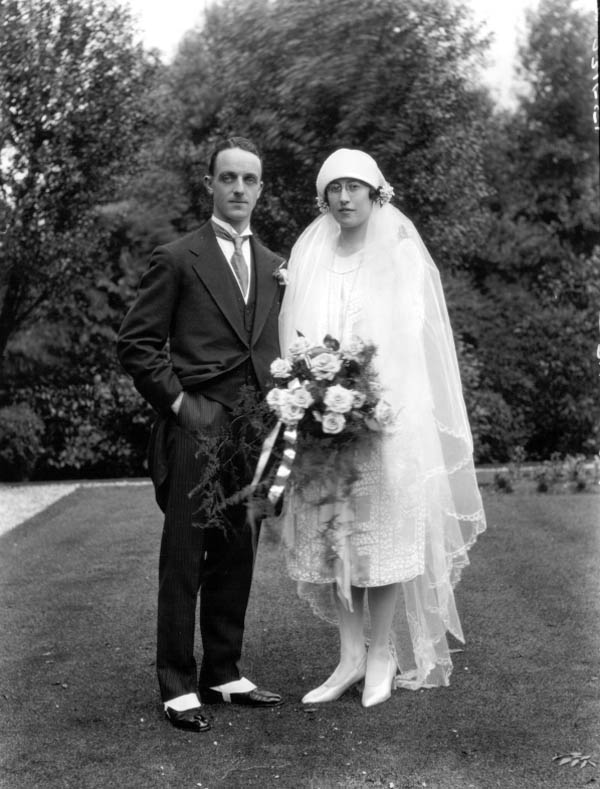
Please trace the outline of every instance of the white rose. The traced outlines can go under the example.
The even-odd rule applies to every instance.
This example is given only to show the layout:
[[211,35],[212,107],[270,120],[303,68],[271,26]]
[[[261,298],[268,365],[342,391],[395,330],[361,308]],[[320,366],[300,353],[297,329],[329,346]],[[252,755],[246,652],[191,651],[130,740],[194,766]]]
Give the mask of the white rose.
[[328,411],[323,415],[322,422],[322,429],[325,434],[339,434],[344,428],[346,421],[344,416],[340,413]]
[[277,358],[271,363],[270,367],[270,371],[271,375],[275,378],[284,378],[288,377],[291,371],[291,364],[287,359]]
[[292,400],[293,404],[301,408],[305,409],[309,407],[314,401],[314,399],[309,391],[305,387],[301,386],[294,389],[292,393]]
[[314,376],[318,380],[332,380],[341,367],[341,360],[335,354],[325,352],[317,355],[311,361],[311,370]]
[[376,405],[374,411],[374,416],[379,425],[386,427],[392,425],[395,420],[395,414],[390,404],[384,400],[379,400]]
[[365,347],[365,343],[358,337],[354,336],[342,346],[342,354],[345,358],[352,359],[357,359],[363,351]]
[[291,343],[288,349],[287,356],[293,360],[305,355],[308,351],[310,347],[310,344],[306,338],[302,336],[299,336]]
[[351,410],[354,402],[354,393],[350,390],[340,385],[335,385],[327,388],[324,398],[324,402],[329,410],[339,413],[345,413]]
[[280,407],[280,417],[285,424],[290,425],[296,425],[303,417],[306,410],[294,404],[291,397],[286,399]]
[[273,275],[279,284],[286,287],[289,283],[289,275],[285,263],[282,263],[273,273]]
[[280,406],[281,406],[285,392],[278,388],[272,388],[268,393],[266,397],[266,401],[270,408],[274,411],[278,412]]

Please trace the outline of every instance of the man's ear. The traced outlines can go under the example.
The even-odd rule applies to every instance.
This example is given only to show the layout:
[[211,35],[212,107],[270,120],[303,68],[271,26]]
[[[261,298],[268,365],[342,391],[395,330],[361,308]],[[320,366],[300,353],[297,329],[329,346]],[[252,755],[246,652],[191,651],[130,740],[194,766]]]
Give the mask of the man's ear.
[[203,181],[204,179],[204,184],[206,189],[209,194],[213,194],[212,180],[212,176],[210,175],[205,175]]

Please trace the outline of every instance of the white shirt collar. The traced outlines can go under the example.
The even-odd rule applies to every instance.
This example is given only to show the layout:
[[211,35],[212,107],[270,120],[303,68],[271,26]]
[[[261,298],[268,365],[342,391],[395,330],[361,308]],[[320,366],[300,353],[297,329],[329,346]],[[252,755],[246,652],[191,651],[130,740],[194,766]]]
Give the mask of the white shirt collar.
[[252,235],[252,232],[249,225],[240,233],[236,230],[228,223],[218,218],[213,214],[211,220],[216,224],[222,227],[226,230],[233,235],[243,235],[247,236]]

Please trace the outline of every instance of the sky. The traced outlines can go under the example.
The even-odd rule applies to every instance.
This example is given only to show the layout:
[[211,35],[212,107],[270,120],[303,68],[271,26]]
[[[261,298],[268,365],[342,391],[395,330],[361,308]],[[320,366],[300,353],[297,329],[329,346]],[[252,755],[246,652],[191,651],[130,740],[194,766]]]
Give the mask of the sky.
[[[537,8],[538,0],[462,0],[473,9],[474,20],[484,22],[495,38],[488,54],[489,64],[483,76],[497,102],[509,107],[514,97],[514,84],[512,72],[517,45],[525,30],[525,13],[528,8]],[[205,7],[210,4],[210,0],[127,0],[137,21],[145,45],[158,49],[166,60],[173,56],[179,41],[185,32],[198,24],[201,20]],[[579,8],[593,10],[595,6],[595,0],[578,0],[576,4]]]

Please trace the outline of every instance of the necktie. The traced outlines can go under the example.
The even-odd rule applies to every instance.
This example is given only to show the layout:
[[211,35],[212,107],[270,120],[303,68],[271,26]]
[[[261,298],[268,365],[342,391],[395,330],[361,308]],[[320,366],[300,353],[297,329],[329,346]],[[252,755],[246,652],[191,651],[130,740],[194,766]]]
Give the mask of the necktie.
[[245,239],[249,238],[249,234],[247,235],[232,234],[228,230],[213,222],[212,225],[216,236],[233,242],[235,248],[232,256],[230,262],[235,273],[243,295],[245,297],[248,285],[249,276],[247,263],[242,252],[242,244]]

